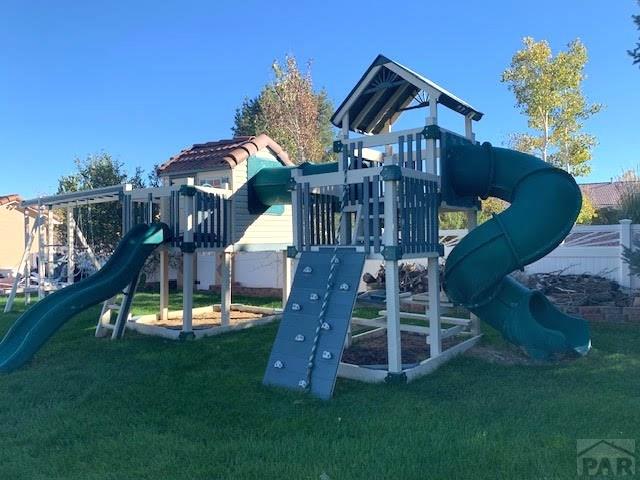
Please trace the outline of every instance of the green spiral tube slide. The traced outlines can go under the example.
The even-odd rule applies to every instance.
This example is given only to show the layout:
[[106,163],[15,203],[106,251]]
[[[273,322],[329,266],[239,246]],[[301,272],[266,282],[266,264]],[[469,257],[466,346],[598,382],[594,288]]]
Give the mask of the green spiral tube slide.
[[30,308],[17,319],[0,343],[0,372],[7,373],[15,370],[27,362],[61,326],[78,313],[94,305],[107,300],[121,291],[136,278],[146,259],[158,246],[170,239],[169,227],[161,222],[148,225],[141,224],[133,227],[121,240],[112,256],[100,270],[88,278],[50,294]]
[[548,359],[558,355],[574,352],[584,356],[591,346],[588,324],[584,320],[561,313],[542,293],[526,288],[508,275],[550,253],[569,233],[581,208],[581,192],[571,175],[533,156],[502,148],[495,148],[486,143],[481,146],[468,144],[449,148],[443,161],[447,162],[448,181],[458,196],[497,197],[511,204],[507,209],[470,232],[451,252],[445,266],[444,287],[447,294],[454,303],[464,305],[481,319],[499,330],[507,340],[524,348],[529,355],[537,359]]

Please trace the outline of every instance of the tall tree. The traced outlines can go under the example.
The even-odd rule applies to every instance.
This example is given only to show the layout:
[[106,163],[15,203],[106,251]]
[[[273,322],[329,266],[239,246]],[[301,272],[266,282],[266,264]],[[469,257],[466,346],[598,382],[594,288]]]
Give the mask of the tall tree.
[[[58,183],[58,194],[92,189],[125,183],[131,183],[135,188],[145,187],[144,172],[141,168],[137,167],[131,176],[127,175],[123,164],[107,153],[103,153],[96,155],[90,155],[84,159],[75,159],[76,172],[61,177]],[[74,218],[90,244],[97,251],[106,253],[113,250],[121,237],[121,209],[119,204],[115,202],[87,205],[79,204],[74,210]],[[59,238],[66,239],[66,228],[61,228],[59,232]],[[66,224],[66,210],[62,214]]]
[[[640,38],[633,50],[628,50],[628,54],[633,58],[633,64],[640,64]],[[640,30],[640,14],[636,15],[632,15],[632,18],[638,30]],[[638,0],[638,4],[640,5],[640,0]]]
[[268,134],[287,151],[291,159],[297,162],[308,161],[326,161],[332,158],[331,148],[333,137],[333,132],[330,120],[333,108],[325,90],[314,91],[310,66],[308,62],[304,71],[300,69],[294,56],[286,56],[283,64],[275,60],[272,66],[273,79],[265,86],[257,97],[245,99],[242,104],[236,111],[232,130],[235,135],[256,135],[263,132]]
[[585,175],[590,172],[589,164],[596,141],[595,137],[582,131],[584,121],[602,109],[600,104],[589,104],[583,95],[582,84],[585,78],[584,69],[588,57],[586,48],[579,39],[572,41],[566,51],[559,52],[554,56],[547,41],[536,42],[532,37],[526,37],[522,40],[525,46],[514,54],[510,65],[502,74],[502,80],[515,95],[516,105],[527,117],[530,132],[515,134],[512,139],[515,148],[522,151],[536,154],[549,163],[565,169],[576,176]]

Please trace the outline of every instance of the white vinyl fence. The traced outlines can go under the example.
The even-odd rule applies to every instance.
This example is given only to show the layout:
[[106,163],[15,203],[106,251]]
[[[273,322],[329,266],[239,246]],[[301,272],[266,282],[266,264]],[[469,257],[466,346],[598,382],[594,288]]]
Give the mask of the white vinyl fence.
[[[544,273],[560,271],[567,274],[588,274],[599,275],[617,281],[621,286],[629,288],[640,288],[640,279],[630,274],[628,266],[622,259],[623,247],[631,247],[633,238],[640,238],[640,224],[632,225],[630,220],[621,220],[619,224],[609,225],[575,225],[564,241],[553,251],[541,259],[525,267],[525,273]],[[468,232],[465,230],[440,230],[440,240],[445,246],[445,257],[458,242]]]

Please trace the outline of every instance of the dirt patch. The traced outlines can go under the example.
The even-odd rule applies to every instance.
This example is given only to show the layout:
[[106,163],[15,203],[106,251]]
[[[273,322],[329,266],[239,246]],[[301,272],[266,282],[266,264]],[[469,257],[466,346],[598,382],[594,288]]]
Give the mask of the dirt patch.
[[[192,323],[193,329],[203,329],[221,326],[221,312],[213,311],[199,313],[194,313]],[[265,316],[257,313],[230,310],[230,325],[236,325],[259,319]],[[139,322],[143,324],[162,327],[176,330],[180,330],[182,326],[182,317],[170,318],[166,320],[152,320]]]
[[508,344],[501,346],[478,344],[464,353],[465,355],[484,360],[490,363],[509,366],[516,365],[541,366],[547,366],[553,364],[567,363],[576,360],[579,356],[570,354],[564,355],[559,355],[549,360],[537,360],[530,357],[521,348]]
[[532,359],[523,352],[515,347],[498,347],[491,345],[485,345],[477,344],[466,352],[465,355],[484,360],[490,363],[505,365],[534,365],[542,363]]
[[[385,365],[388,363],[387,344],[387,335],[383,332],[369,335],[355,340],[351,346],[344,351],[342,358],[343,362],[359,365]],[[426,335],[410,332],[401,332],[402,364],[409,364],[418,363],[428,358],[430,347],[426,342]],[[444,350],[464,340],[462,339],[448,338],[442,341]]]

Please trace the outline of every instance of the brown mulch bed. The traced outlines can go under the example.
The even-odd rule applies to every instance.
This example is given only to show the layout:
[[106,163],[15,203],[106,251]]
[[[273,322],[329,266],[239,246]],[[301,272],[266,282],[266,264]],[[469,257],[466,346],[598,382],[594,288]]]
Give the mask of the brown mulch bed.
[[[388,363],[387,346],[387,340],[386,333],[382,332],[369,335],[355,340],[351,346],[344,351],[342,358],[343,362],[359,365],[384,365]],[[426,335],[410,332],[401,332],[402,356],[402,364],[409,364],[418,363],[429,358],[429,345],[426,344]],[[443,348],[448,348],[464,340],[462,339],[448,338],[443,341]]]

